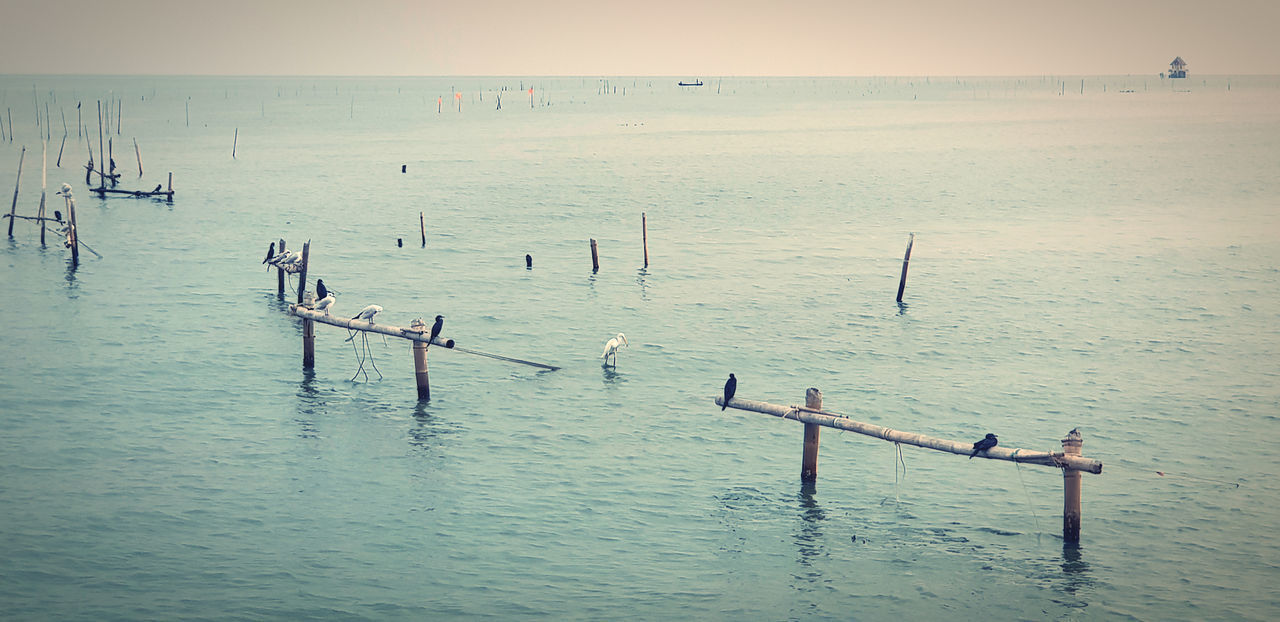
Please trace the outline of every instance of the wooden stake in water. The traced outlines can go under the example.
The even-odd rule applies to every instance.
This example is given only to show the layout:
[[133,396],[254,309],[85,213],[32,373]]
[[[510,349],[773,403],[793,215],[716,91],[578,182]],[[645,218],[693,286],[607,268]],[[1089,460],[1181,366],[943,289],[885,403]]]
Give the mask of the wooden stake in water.
[[18,196],[20,184],[20,180],[22,168],[25,157],[25,146],[23,146],[20,156],[20,160],[17,175],[15,182],[15,187],[8,228],[8,237],[12,238],[14,218],[16,211],[16,203]]
[[646,214],[642,211],[642,239],[643,243],[644,265],[645,269],[649,264],[647,245],[647,223]]
[[135,155],[136,155],[140,179],[143,175],[143,167],[140,156],[140,149],[137,142],[135,137],[133,140],[135,148]]
[[66,198],[68,210],[68,240],[71,249],[73,264],[78,264],[78,251],[79,245],[74,199],[68,194]]
[[[105,143],[103,137],[102,104],[98,99],[98,118],[100,145],[99,156],[106,155]],[[105,188],[106,182],[106,175],[105,171],[107,167],[107,161],[104,160],[98,170],[100,177],[100,187]]]
[[896,299],[898,303],[902,302],[908,270],[908,265],[914,239],[914,233],[911,232],[904,256],[901,273],[900,282]]
[[590,239],[590,245],[592,258],[593,268],[593,273],[598,272],[599,266],[598,260],[597,243],[595,239]]
[[[314,321],[308,318],[304,318],[303,323],[303,369],[314,369]],[[308,295],[303,303],[307,308],[311,308],[314,304],[314,295]]]
[[[285,273],[282,267],[277,266],[278,286],[278,298],[283,299],[285,288]],[[286,249],[285,239],[280,239],[277,249],[279,253],[284,253]]]
[[[421,341],[415,341],[412,347],[418,400],[430,400],[429,370],[428,361],[428,343]],[[411,329],[421,334],[426,332],[426,324],[420,319],[415,319],[411,324]]]
[[[816,483],[818,458],[820,439],[820,425],[806,422],[804,426],[804,438],[801,480],[805,483]],[[808,388],[806,392],[806,408],[818,411],[822,411],[822,393],[816,388]]]
[[236,149],[238,142],[238,128],[239,127],[235,128],[235,133],[233,139],[233,150],[232,154],[234,160],[236,156]]
[[422,243],[422,247],[425,248],[426,239],[425,236],[425,221],[424,212],[420,212],[420,227]]
[[302,303],[304,295],[306,291],[306,281],[309,257],[309,248],[310,240],[304,243],[302,254],[302,266],[299,274],[298,297],[298,304]]
[[64,133],[61,144],[57,162],[57,167],[60,168],[60,162],[67,137],[67,133]]
[[47,141],[42,143],[42,188],[40,201],[37,215],[40,220],[41,231],[40,236],[41,247],[45,246],[45,235],[46,229],[44,220],[46,205],[47,181]]
[[[1063,468],[1064,486],[1063,540],[1068,543],[1079,543],[1080,535],[1082,509],[1081,503],[1082,481],[1081,471],[1075,469]],[[1078,431],[1074,429],[1061,441],[1064,455],[1079,456],[1082,452],[1082,438]]]

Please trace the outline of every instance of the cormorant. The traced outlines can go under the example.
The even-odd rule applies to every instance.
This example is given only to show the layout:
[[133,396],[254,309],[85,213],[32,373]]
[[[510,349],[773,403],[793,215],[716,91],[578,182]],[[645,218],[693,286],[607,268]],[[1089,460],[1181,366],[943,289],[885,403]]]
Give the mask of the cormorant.
[[56,210],[54,210],[54,212],[55,220],[60,223],[62,222],[62,217],[60,211]]
[[726,409],[728,404],[735,394],[737,382],[734,374],[730,372],[729,377],[724,386],[723,395],[722,412]]
[[971,459],[976,456],[978,452],[985,452],[997,445],[997,437],[995,434],[987,433],[985,438],[978,441],[973,444],[973,451],[969,458]]
[[266,264],[274,258],[275,254],[275,242],[270,242],[269,248],[265,257],[262,263]]
[[429,339],[427,343],[428,347],[440,334],[442,330],[444,319],[442,315],[437,315],[431,330]]
[[156,188],[151,192],[156,193],[160,192],[162,188],[162,184],[157,184]]
[[321,299],[328,297],[329,291],[324,284],[322,279],[317,279],[316,290],[317,296]]

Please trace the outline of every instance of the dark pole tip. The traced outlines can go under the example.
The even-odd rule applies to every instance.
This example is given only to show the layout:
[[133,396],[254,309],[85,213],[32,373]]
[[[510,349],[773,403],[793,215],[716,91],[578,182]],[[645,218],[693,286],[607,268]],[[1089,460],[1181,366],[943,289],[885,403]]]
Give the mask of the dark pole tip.
[[402,238],[397,238],[397,246],[402,248],[403,244]]

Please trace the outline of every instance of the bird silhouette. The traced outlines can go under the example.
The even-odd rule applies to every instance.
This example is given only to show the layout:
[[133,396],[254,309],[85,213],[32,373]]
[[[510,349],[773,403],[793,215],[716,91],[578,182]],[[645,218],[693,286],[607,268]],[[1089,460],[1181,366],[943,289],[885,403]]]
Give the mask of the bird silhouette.
[[60,223],[62,222],[62,217],[60,211],[56,210],[54,210],[54,212],[55,220]]
[[329,292],[324,283],[322,279],[317,279],[317,283],[316,290],[317,296],[321,299],[328,297]]
[[275,256],[275,242],[271,242],[268,250],[265,257],[261,263],[266,264],[272,260]]
[[979,452],[985,452],[996,446],[998,442],[995,434],[988,433],[984,438],[978,441],[973,444],[973,450],[969,458],[971,459],[976,456]]
[[427,343],[428,347],[441,333],[443,326],[444,319],[442,315],[437,315],[431,330],[429,339]]
[[724,386],[723,393],[722,412],[726,409],[729,402],[734,396],[736,392],[737,381],[734,374],[730,373],[728,378]]
[[156,193],[160,192],[162,188],[162,184],[157,184],[156,188],[151,192]]

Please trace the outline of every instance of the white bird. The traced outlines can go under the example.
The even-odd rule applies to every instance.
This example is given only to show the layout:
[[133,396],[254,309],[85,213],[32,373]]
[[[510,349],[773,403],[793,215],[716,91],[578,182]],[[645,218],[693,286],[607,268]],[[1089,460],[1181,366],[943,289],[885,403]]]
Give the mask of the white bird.
[[314,310],[323,311],[326,315],[330,315],[330,310],[336,300],[334,294],[330,292],[324,297],[315,302]]
[[60,191],[55,194],[68,197],[72,197],[72,188],[68,183],[63,183]]
[[371,324],[373,324],[374,317],[384,309],[380,306],[376,305],[368,305],[361,310],[357,315],[350,318],[354,320],[358,319],[367,321]]
[[295,264],[301,261],[302,257],[302,253],[299,251],[295,251],[289,253],[276,264],[283,267]]
[[273,265],[278,265],[290,256],[290,252],[286,250],[282,250],[281,252],[275,255],[268,260],[267,263]]
[[616,367],[616,359],[618,348],[624,345],[630,347],[623,333],[618,333],[615,337],[610,339],[605,345],[603,353],[601,358],[605,359],[605,364],[609,365],[609,356],[613,357],[614,364]]

